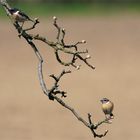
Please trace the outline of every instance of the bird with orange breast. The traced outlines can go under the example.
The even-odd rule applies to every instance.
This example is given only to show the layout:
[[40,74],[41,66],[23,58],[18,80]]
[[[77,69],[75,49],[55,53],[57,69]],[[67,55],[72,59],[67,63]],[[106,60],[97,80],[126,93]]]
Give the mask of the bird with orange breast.
[[112,102],[108,99],[106,98],[104,98],[100,100],[102,104],[102,109],[107,119],[111,119],[115,117],[114,116],[112,112],[113,112],[114,105],[113,102]]

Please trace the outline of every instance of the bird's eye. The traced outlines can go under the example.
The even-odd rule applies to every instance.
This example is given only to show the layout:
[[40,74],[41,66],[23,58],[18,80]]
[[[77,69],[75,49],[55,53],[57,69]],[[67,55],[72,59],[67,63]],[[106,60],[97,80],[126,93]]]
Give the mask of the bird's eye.
[[106,98],[104,98],[104,100],[105,102],[110,101]]

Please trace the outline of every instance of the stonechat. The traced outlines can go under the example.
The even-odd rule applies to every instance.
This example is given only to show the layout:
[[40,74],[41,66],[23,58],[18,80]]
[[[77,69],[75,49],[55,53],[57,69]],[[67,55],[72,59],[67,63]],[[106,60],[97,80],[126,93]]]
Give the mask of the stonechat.
[[12,19],[13,19],[17,22],[21,22],[22,23],[22,27],[25,21],[30,21],[35,22],[33,20],[29,18],[29,16],[25,14],[25,13],[20,10],[16,8],[10,8],[6,5],[4,5],[9,12]]
[[114,116],[112,112],[114,107],[113,101],[112,103],[109,99],[106,98],[104,98],[100,100],[102,104],[102,109],[107,119],[109,117],[110,118],[114,118]]

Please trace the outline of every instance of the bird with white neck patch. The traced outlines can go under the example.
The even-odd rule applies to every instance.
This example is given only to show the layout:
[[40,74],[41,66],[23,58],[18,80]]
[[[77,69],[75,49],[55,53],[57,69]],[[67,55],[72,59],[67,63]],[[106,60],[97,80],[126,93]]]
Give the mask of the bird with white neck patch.
[[19,22],[22,23],[22,27],[21,25],[22,28],[25,21],[30,21],[34,23],[36,21],[34,21],[30,18],[29,17],[29,16],[25,14],[25,13],[20,10],[16,8],[10,8],[6,5],[4,5],[6,9],[7,9],[10,14],[11,18],[14,19],[15,22]]
[[114,104],[114,103],[109,100],[110,99],[104,98],[100,100],[102,104],[102,109],[106,117],[107,118],[111,118],[109,119],[114,118],[114,116],[112,112],[113,112]]

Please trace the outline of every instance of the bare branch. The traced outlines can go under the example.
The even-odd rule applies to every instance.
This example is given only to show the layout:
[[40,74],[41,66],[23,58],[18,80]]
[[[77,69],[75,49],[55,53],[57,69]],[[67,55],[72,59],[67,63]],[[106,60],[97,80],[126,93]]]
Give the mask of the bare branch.
[[59,43],[59,41],[61,29],[58,25],[57,22],[57,17],[54,16],[53,18],[54,22],[53,24],[56,28],[58,30],[57,37],[56,38]]
[[34,25],[33,23],[32,27],[25,29],[24,30],[24,31],[28,31],[34,29],[38,23],[40,23],[38,18],[35,18],[34,21]]
[[66,34],[64,27],[62,30],[62,37],[61,42],[64,47],[65,45],[64,39]]

